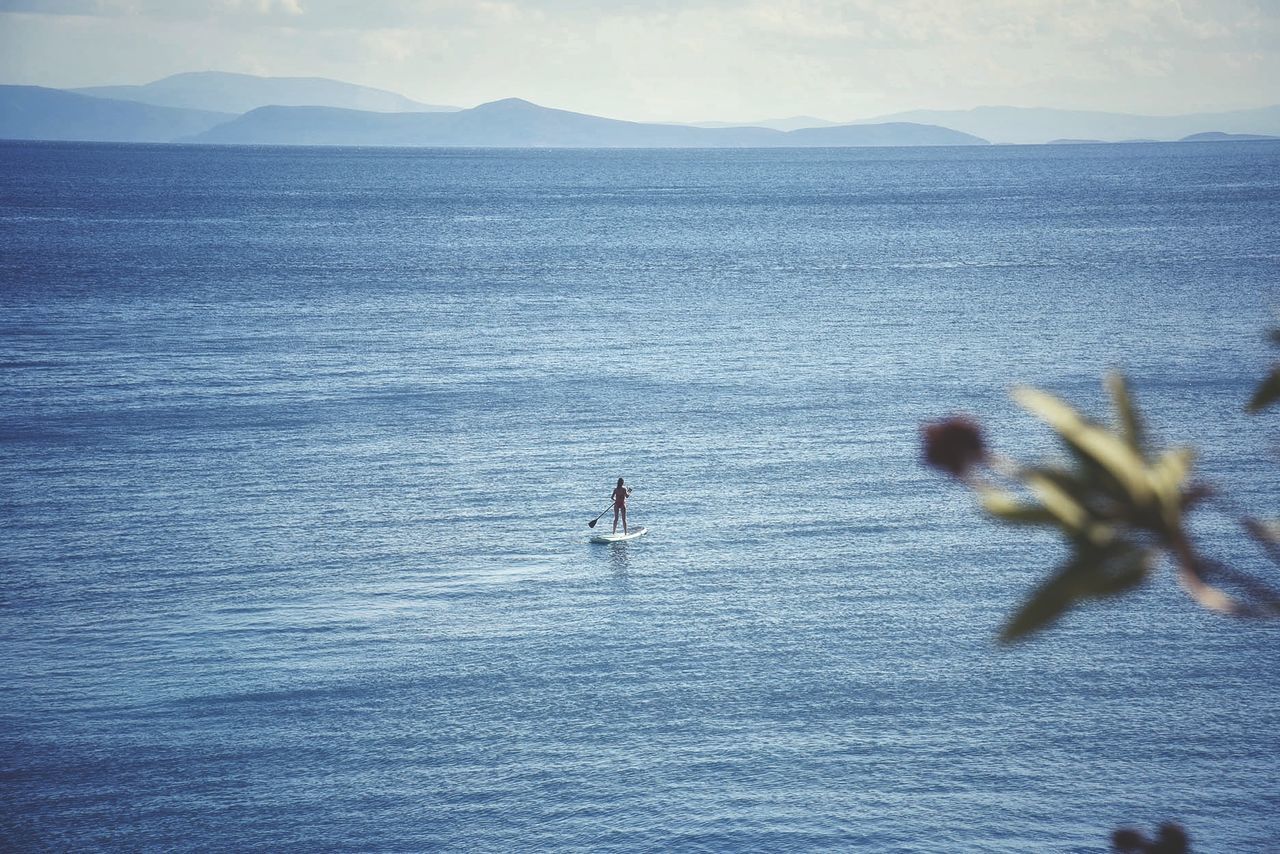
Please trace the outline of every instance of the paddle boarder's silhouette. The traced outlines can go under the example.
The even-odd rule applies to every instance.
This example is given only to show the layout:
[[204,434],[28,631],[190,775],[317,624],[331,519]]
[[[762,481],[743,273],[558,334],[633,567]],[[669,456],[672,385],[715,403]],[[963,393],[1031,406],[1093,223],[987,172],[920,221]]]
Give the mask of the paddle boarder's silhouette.
[[616,533],[620,516],[622,521],[624,534],[628,533],[627,524],[627,510],[626,499],[632,492],[631,488],[625,486],[623,477],[619,477],[612,494],[614,514],[613,525],[613,532]]

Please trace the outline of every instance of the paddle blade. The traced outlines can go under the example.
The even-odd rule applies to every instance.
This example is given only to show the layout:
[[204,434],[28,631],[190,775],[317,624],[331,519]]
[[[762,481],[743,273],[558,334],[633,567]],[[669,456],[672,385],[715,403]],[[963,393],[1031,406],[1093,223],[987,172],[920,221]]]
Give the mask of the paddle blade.
[[589,528],[594,528],[596,525],[598,521],[598,516],[597,519],[592,520],[587,523]]

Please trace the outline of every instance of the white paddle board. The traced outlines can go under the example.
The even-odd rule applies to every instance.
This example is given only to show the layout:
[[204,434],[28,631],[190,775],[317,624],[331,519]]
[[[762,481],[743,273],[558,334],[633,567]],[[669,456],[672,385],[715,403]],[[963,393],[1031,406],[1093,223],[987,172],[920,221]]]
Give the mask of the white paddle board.
[[647,528],[643,528],[633,529],[627,533],[598,534],[591,537],[589,542],[606,544],[629,541],[640,537],[647,533]]

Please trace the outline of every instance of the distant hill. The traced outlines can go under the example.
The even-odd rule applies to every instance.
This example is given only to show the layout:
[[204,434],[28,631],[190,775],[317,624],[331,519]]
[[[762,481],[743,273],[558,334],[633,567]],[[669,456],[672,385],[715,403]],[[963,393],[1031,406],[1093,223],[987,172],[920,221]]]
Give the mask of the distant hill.
[[956,111],[917,110],[860,120],[856,124],[902,121],[938,125],[974,134],[998,143],[1042,143],[1054,140],[1087,138],[1103,141],[1121,141],[1139,138],[1173,141],[1188,135],[1211,130],[1255,134],[1280,134],[1280,106],[1229,112],[1163,116],[1148,116],[1117,113],[1030,108],[990,106]]
[[637,123],[545,108],[515,98],[497,101],[468,110],[417,102],[396,93],[323,78],[271,77],[213,71],[181,73],[140,86],[97,86],[65,91],[25,86],[0,86],[0,134],[10,138],[164,142],[171,141],[283,144],[529,147],[684,147],[969,145],[988,143],[1053,144],[1265,138],[1280,136],[1280,106],[1228,112],[1168,116],[997,106],[960,110],[917,110],[840,123],[805,115],[751,122]]
[[309,107],[263,107],[192,137],[189,141],[207,143],[258,144],[517,147],[732,147],[944,145],[986,144],[985,140],[944,128],[901,123],[884,126],[842,126],[785,132],[764,128],[713,128],[628,122],[542,107],[519,99],[506,99],[451,113],[407,113],[393,114]]
[[882,124],[850,125],[799,129],[785,133],[786,142],[782,145],[820,147],[881,146],[988,145],[988,141],[979,137],[939,126],[906,122],[887,122]]
[[1139,138],[1133,139],[1111,140],[1088,139],[1065,138],[1051,140],[1044,144],[1055,145],[1071,145],[1094,144],[1100,145],[1115,144],[1140,144],[1157,143],[1161,140]]
[[1280,136],[1255,134],[1227,133],[1215,131],[1193,134],[1183,138],[1180,142],[1206,142],[1229,141],[1244,141],[1277,140]]
[[97,86],[69,90],[79,94],[172,107],[239,114],[267,105],[301,106],[322,106],[382,112],[415,112],[452,111],[458,108],[422,104],[392,92],[323,78],[268,77],[211,71],[176,74],[148,84],[132,86]]
[[201,133],[234,117],[225,113],[172,108],[92,97],[44,87],[0,85],[0,139],[85,140],[127,142],[169,142],[177,138]]
[[807,128],[836,126],[841,123],[810,116],[795,116],[786,118],[741,122],[708,121],[688,123],[692,126],[706,128],[755,127],[760,127],[783,131],[788,131]]

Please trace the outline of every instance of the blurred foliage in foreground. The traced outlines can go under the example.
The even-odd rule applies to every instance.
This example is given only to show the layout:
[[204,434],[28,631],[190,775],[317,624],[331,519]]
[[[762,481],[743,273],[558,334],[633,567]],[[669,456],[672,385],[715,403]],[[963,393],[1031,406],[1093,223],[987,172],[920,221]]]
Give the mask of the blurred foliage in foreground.
[[[1017,640],[1050,624],[1069,608],[1084,600],[1108,597],[1130,590],[1148,578],[1164,558],[1172,564],[1183,587],[1199,604],[1216,611],[1243,616],[1280,615],[1280,595],[1262,582],[1200,555],[1187,531],[1186,517],[1211,491],[1189,480],[1194,455],[1190,449],[1153,450],[1122,375],[1110,375],[1106,382],[1118,419],[1114,427],[1091,421],[1062,400],[1035,388],[1015,388],[1014,399],[1050,426],[1068,450],[1070,463],[1026,465],[989,453],[980,426],[968,417],[955,417],[924,427],[925,462],[954,476],[971,488],[988,514],[1007,524],[1055,527],[1070,545],[1071,555],[1017,611],[1001,630],[1002,641]],[[1280,525],[1244,517],[1242,528],[1280,563]],[[1260,386],[1247,408],[1255,413],[1280,399],[1280,366]],[[1210,580],[1227,581],[1238,594],[1230,595]]]
[[[1268,376],[1256,391],[1247,407],[1248,412],[1258,412],[1268,407],[1280,399],[1280,364],[1273,367]],[[1280,330],[1273,330],[1270,335],[1271,342],[1276,345],[1280,345]]]
[[1185,829],[1174,823],[1166,823],[1160,827],[1155,838],[1151,839],[1140,831],[1128,828],[1119,829],[1112,834],[1112,850],[1125,854],[1187,854],[1190,850],[1190,841]]

